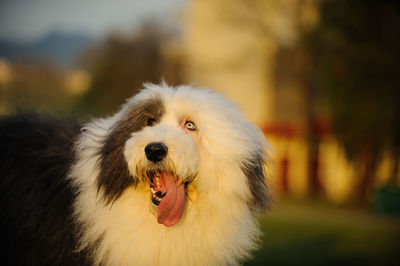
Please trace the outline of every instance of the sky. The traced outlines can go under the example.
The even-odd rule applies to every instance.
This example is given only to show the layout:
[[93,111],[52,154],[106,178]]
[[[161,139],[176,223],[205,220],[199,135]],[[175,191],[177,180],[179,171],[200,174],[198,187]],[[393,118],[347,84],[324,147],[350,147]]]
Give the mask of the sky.
[[51,32],[60,32],[74,34],[78,33],[87,35],[92,38],[99,38],[112,31],[119,31],[123,32],[138,28],[143,21],[153,19],[160,21],[164,25],[176,25],[178,21],[179,12],[182,12],[188,0],[0,0],[0,39],[7,40],[28,42],[37,40]]

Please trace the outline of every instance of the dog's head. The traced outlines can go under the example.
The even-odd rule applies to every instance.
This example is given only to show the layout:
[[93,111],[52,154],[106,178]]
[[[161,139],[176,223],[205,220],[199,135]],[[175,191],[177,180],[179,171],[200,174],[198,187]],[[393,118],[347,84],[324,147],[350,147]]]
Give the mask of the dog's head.
[[267,144],[262,132],[255,126],[246,120],[233,103],[214,92],[207,90],[198,90],[185,86],[170,88],[164,85],[146,85],[144,90],[129,100],[115,117],[115,124],[111,127],[100,153],[100,173],[98,177],[98,189],[103,191],[108,203],[118,200],[127,187],[145,183],[149,190],[149,199],[157,210],[157,221],[169,227],[178,223],[184,211],[185,202],[191,199],[191,190],[201,195],[219,194],[221,199],[228,201],[239,200],[245,202],[251,211],[263,210],[268,207],[269,199],[265,175],[265,166],[268,156],[266,152]]

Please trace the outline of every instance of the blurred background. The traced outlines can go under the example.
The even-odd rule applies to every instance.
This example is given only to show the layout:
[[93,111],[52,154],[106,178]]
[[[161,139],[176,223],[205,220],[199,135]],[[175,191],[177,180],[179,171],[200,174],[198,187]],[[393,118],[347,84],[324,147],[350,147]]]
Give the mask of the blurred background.
[[60,114],[72,114],[87,117],[112,114],[124,100],[140,90],[143,82],[160,82],[163,78],[169,85],[188,84],[213,88],[239,103],[249,118],[263,129],[274,151],[270,183],[275,200],[271,213],[259,218],[264,232],[262,247],[246,265],[337,265],[343,263],[351,265],[400,265],[400,77],[399,70],[400,48],[400,3],[395,1],[349,0],[117,0],[62,0],[1,0],[0,5],[0,115],[6,115],[25,108]]

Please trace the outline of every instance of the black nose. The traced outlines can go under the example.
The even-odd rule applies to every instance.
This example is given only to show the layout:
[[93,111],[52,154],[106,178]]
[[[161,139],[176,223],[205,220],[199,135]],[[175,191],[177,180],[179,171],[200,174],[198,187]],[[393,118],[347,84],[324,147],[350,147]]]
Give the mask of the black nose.
[[168,149],[166,145],[160,142],[155,142],[148,144],[145,148],[145,152],[147,159],[149,159],[151,161],[156,162],[160,161],[167,155]]

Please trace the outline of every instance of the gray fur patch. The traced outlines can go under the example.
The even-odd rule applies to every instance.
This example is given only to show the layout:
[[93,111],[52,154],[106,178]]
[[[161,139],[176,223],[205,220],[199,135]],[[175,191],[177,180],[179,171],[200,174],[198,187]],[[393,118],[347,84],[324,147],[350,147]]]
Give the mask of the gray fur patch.
[[264,168],[265,163],[263,159],[262,152],[260,154],[256,154],[251,160],[247,160],[243,163],[242,170],[246,176],[248,180],[248,184],[250,189],[251,194],[251,198],[248,203],[250,209],[254,212],[269,210],[272,201],[269,190],[266,180]]
[[100,162],[100,173],[98,177],[98,190],[103,189],[104,191],[107,203],[111,203],[120,197],[125,189],[130,186],[137,184],[137,180],[133,178],[129,171],[126,160],[124,156],[124,149],[126,142],[130,137],[132,133],[137,132],[148,126],[149,121],[152,122],[150,126],[159,122],[165,111],[162,99],[156,98],[134,104],[122,120],[115,124],[106,140],[100,152],[101,157]]

